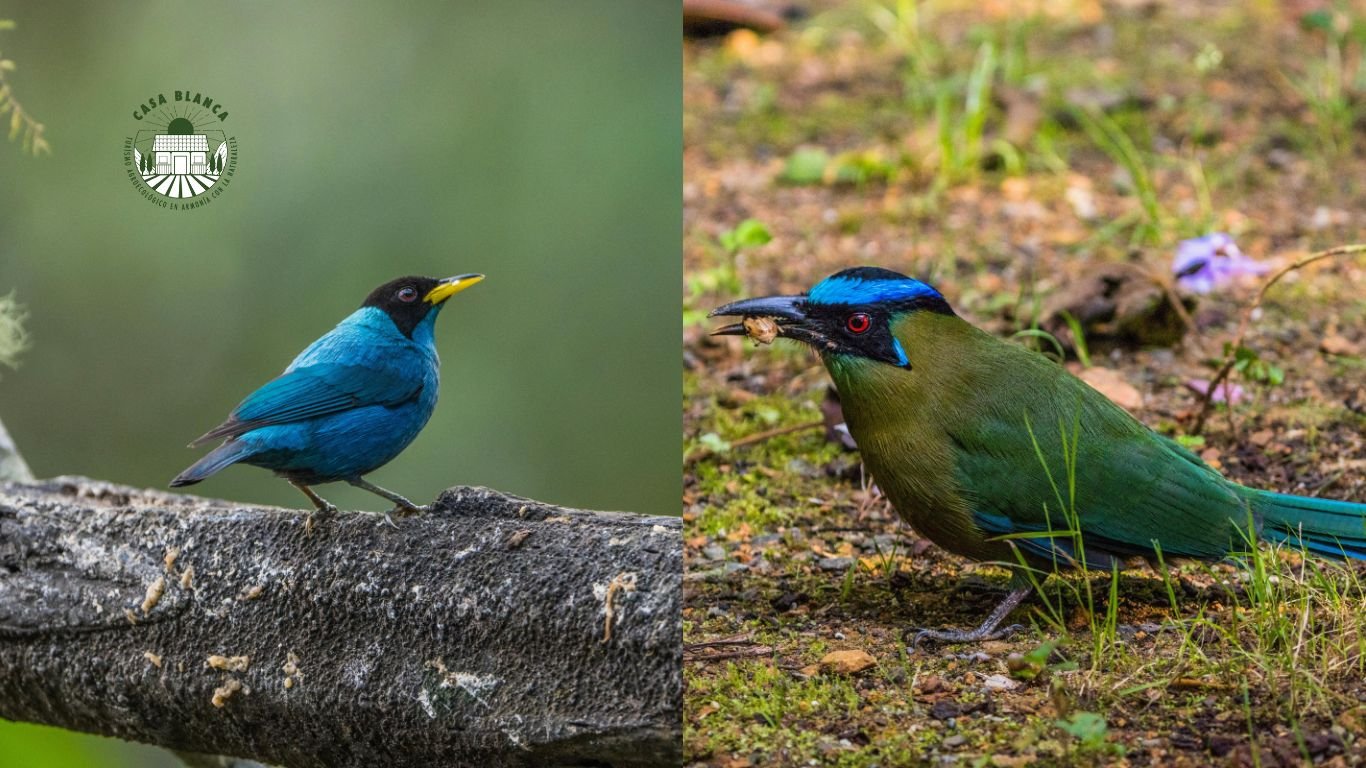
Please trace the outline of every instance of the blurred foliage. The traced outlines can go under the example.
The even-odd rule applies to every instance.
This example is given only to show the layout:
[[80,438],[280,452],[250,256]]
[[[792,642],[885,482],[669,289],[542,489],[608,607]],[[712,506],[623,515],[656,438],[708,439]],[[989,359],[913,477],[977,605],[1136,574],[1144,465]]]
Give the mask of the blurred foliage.
[[[678,510],[678,363],[681,208],[681,22],[676,5],[611,0],[349,6],[344,14],[323,3],[242,6],[154,2],[103,4],[90,0],[76,6],[33,3],[5,10],[20,30],[7,36],[6,52],[23,61],[25,103],[45,116],[57,152],[36,162],[18,152],[0,152],[0,296],[15,290],[28,311],[31,345],[22,368],[0,381],[0,413],[37,475],[75,473],[158,487],[201,454],[184,444],[220,421],[243,396],[278,373],[303,347],[356,308],[371,288],[398,275],[484,272],[488,281],[453,299],[437,326],[443,364],[442,398],[430,425],[407,452],[373,476],[376,482],[426,502],[450,484],[478,484],[564,504],[665,514]],[[172,212],[144,201],[122,167],[121,144],[139,128],[132,110],[150,96],[179,89],[203,92],[229,109],[223,128],[237,140],[241,158],[229,188],[203,208]],[[44,729],[1,725],[0,766],[124,765],[102,740],[83,752]],[[297,507],[305,500],[285,483],[256,468],[232,468],[195,489],[207,495]],[[379,510],[376,498],[335,484],[322,492],[343,507]]]
[[12,294],[0,296],[0,366],[16,367],[20,353],[27,347],[27,336],[23,325],[26,315],[24,310]]
[[[45,153],[50,153],[51,149],[44,137],[45,126],[33,118],[14,97],[13,91],[7,79],[7,73],[14,71],[17,67],[14,61],[0,56],[0,118],[8,114],[8,139],[12,142],[22,137],[23,152],[30,152],[35,156]],[[0,19],[0,31],[9,31],[15,29],[15,22],[11,19]]]

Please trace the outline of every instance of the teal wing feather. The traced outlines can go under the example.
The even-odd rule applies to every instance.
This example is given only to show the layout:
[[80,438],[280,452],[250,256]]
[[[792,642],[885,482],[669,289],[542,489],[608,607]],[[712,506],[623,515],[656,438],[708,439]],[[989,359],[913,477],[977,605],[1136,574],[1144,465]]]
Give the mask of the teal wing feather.
[[[1222,477],[1191,452],[1152,431],[1089,386],[1036,355],[1019,350],[1033,360],[1018,358],[1013,362],[1035,368],[1011,380],[1035,383],[1035,391],[1012,391],[1008,397],[986,393],[974,399],[979,410],[950,431],[954,441],[958,484],[979,528],[988,536],[1069,529],[1063,507],[1073,508],[1086,547],[1088,567],[1108,567],[1113,557],[1155,554],[1155,541],[1165,555],[1217,560],[1239,547],[1249,517],[1247,492]],[[1019,539],[1016,544],[1039,555],[1072,554],[1066,537]]]
[[234,437],[260,427],[301,421],[369,405],[395,406],[414,400],[424,387],[420,377],[409,375],[394,367],[320,363],[291,370],[264,385],[242,401],[225,422],[196,440],[196,444],[223,437]]

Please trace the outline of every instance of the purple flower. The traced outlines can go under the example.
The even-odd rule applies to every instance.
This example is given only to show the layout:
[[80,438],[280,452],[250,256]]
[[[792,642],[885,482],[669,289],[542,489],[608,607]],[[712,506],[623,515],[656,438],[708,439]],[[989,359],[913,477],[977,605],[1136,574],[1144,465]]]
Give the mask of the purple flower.
[[[1211,402],[1236,404],[1245,398],[1245,392],[1241,386],[1224,381],[1214,390]],[[1186,381],[1185,386],[1190,390],[1203,398],[1209,389],[1211,382],[1206,379],[1194,378]]]
[[1215,233],[1183,241],[1178,245],[1172,268],[1178,286],[1189,291],[1204,294],[1223,287],[1240,276],[1254,276],[1264,274],[1271,266],[1246,257],[1238,247],[1231,236],[1225,233]]

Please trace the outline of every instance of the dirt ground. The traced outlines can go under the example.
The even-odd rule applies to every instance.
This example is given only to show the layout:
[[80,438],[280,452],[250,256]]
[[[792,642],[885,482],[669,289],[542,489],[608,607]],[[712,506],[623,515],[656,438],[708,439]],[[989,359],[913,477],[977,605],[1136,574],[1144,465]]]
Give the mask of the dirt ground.
[[[706,310],[738,297],[802,292],[827,274],[861,264],[884,266],[931,281],[973,323],[1056,356],[1055,345],[1031,329],[1050,330],[1067,350],[1067,364],[1155,429],[1178,438],[1232,478],[1253,487],[1366,502],[1366,255],[1327,259],[1290,274],[1269,291],[1243,342],[1256,358],[1233,376],[1236,403],[1218,405],[1195,436],[1200,402],[1189,382],[1211,379],[1260,283],[1252,277],[1197,296],[1172,285],[1170,263],[1181,240],[1226,231],[1248,257],[1280,267],[1321,248],[1366,241],[1366,7],[1125,1],[818,3],[783,31],[687,41],[685,51],[684,509],[686,532],[686,754],[691,765],[748,765],[1366,765],[1366,563],[1343,566],[1263,548],[1250,566],[1182,564],[1163,573],[1142,567],[1110,576],[1056,577],[1010,618],[1027,630],[980,646],[908,646],[915,627],[974,627],[1003,595],[1007,572],[947,555],[899,521],[849,448],[825,427],[828,380],[817,358],[794,344],[710,337]],[[1076,334],[1055,311],[1100,306]],[[1171,290],[1185,296],[1189,325],[1170,305]]]

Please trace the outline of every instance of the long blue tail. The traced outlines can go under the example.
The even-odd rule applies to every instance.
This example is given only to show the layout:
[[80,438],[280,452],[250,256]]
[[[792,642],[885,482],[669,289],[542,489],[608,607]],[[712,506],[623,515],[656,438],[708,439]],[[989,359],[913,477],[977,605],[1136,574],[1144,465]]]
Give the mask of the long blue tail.
[[1261,491],[1256,491],[1253,500],[1254,507],[1261,512],[1263,519],[1263,536],[1269,540],[1281,542],[1294,546],[1303,546],[1306,550],[1334,558],[1366,560],[1366,504]]
[[170,483],[170,487],[180,487],[197,483],[230,465],[246,458],[254,452],[254,448],[234,439],[230,439],[207,454],[174,478]]

